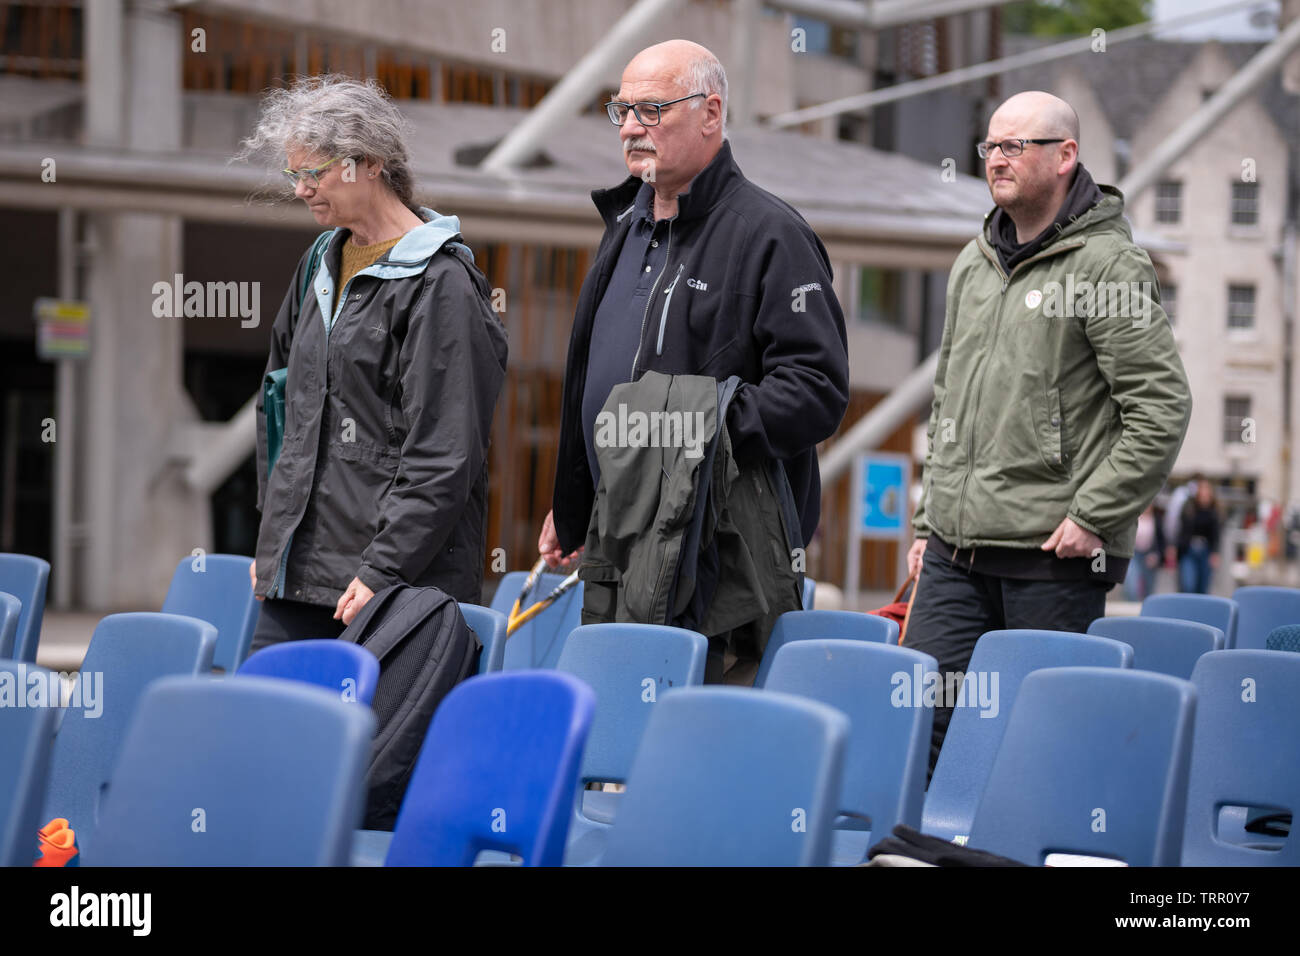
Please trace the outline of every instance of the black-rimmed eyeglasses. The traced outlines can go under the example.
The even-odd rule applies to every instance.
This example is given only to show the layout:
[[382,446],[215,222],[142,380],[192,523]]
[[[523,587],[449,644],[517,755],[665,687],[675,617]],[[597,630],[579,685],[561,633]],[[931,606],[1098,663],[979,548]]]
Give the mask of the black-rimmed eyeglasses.
[[1064,139],[1056,138],[1050,139],[1046,138],[1028,139],[1011,139],[999,142],[990,141],[977,143],[976,147],[979,159],[987,159],[994,148],[1000,148],[1004,157],[1010,158],[1021,155],[1026,144],[1046,144],[1064,142]]
[[612,101],[604,105],[612,123],[620,128],[624,124],[630,111],[634,113],[638,122],[643,126],[649,127],[659,125],[663,108],[683,101],[709,95],[701,92],[692,94],[670,101],[658,103],[648,102],[626,103]]

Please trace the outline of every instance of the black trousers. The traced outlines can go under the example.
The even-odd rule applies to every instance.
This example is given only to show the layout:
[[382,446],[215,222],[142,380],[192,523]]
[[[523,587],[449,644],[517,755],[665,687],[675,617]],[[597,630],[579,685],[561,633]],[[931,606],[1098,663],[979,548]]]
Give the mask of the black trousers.
[[346,627],[342,621],[333,619],[335,608],[282,599],[267,599],[260,602],[261,610],[250,648],[250,654],[270,645],[287,641],[338,637]]
[[[973,572],[959,562],[969,552],[961,552],[956,564],[931,548],[925,552],[916,596],[906,630],[904,645],[935,657],[945,686],[948,673],[966,672],[976,641],[988,630],[1027,628],[1084,633],[1091,622],[1105,613],[1105,596],[1111,585],[1084,580],[1048,581],[1011,579]],[[928,774],[932,774],[952,715],[952,708],[935,707]]]

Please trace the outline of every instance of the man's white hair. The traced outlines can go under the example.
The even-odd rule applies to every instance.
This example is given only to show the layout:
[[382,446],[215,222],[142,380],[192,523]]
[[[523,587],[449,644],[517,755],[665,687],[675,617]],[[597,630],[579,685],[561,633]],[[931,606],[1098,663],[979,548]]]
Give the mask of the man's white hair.
[[[726,74],[719,60],[711,53],[707,51],[692,59],[677,78],[678,83],[682,88],[683,96],[701,92],[707,95],[717,94],[721,97],[722,137],[726,138],[726,120],[728,100],[728,90]],[[704,102],[705,98],[697,98],[690,101],[691,109],[699,109]]]

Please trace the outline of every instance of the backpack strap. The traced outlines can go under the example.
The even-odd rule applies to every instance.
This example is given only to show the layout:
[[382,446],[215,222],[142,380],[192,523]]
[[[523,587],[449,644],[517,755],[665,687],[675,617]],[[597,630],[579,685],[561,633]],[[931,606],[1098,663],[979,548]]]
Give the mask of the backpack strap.
[[298,301],[300,310],[308,289],[319,266],[334,230],[332,229],[321,233],[314,242],[310,250],[308,260],[308,266],[302,278],[299,293]]

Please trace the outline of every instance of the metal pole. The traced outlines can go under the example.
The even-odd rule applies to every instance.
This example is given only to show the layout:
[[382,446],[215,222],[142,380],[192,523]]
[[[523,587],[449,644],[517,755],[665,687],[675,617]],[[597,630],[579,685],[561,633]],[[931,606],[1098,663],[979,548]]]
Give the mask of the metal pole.
[[760,0],[733,0],[732,51],[731,59],[733,67],[732,75],[729,79],[729,108],[731,125],[735,128],[752,127],[756,118],[755,102],[757,39],[757,25]]
[[861,473],[862,465],[861,459],[855,455],[850,460],[851,471],[849,495],[849,520],[848,524],[844,597],[846,609],[858,610],[860,597],[861,555],[862,540],[859,531],[862,520],[862,504],[859,493],[862,479]]
[[[75,361],[64,358],[56,363],[55,438],[53,446],[55,482],[51,522],[52,538],[53,604],[59,610],[71,606],[73,573],[71,531],[74,519],[73,484],[76,452]],[[58,261],[57,297],[64,300],[77,298],[76,277],[77,255],[77,213],[70,207],[59,208],[57,221]]]
[[[848,112],[865,111],[879,105],[955,86],[1012,70],[1090,51],[1095,40],[1088,36],[1048,46],[1007,57],[880,89],[777,115],[769,119],[766,125],[777,129],[824,119]],[[1251,5],[1244,0],[1158,22],[1149,22],[1106,32],[1106,47],[1176,26],[1216,16]]]
[[1263,48],[1173,132],[1143,161],[1136,166],[1117,186],[1130,204],[1135,196],[1154,183],[1166,170],[1242,100],[1246,97],[1300,45],[1300,18],[1286,27],[1273,41]]
[[503,174],[525,162],[537,152],[546,137],[553,134],[556,125],[577,112],[613,66],[624,63],[645,44],[647,32],[653,29],[658,19],[680,4],[682,0],[639,0],[583,58],[569,70],[561,80],[493,150],[482,162],[480,169],[485,172]]

